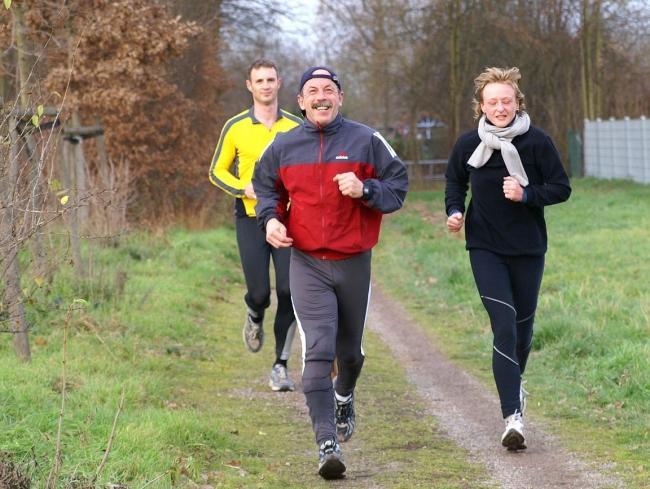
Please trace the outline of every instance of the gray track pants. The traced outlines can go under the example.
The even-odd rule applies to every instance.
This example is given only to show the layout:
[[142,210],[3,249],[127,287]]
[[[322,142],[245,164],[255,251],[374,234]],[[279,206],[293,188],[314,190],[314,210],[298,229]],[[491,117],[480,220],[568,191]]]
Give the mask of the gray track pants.
[[337,393],[344,396],[353,392],[364,361],[362,341],[370,294],[371,251],[368,251],[344,260],[321,260],[293,248],[290,266],[290,286],[293,305],[301,336],[304,366],[302,379],[304,391],[317,443],[336,437],[334,393],[330,374],[335,356],[339,370],[335,385]]

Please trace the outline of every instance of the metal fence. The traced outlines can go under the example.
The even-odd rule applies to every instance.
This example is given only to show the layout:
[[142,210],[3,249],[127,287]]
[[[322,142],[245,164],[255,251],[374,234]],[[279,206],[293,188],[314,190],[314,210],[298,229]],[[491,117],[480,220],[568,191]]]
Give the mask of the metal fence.
[[446,159],[428,159],[416,161],[408,160],[404,161],[407,168],[409,179],[411,181],[429,181],[444,180],[445,178],[444,174],[446,169],[447,161]]
[[627,179],[643,183],[650,183],[650,121],[644,117],[639,119],[609,120],[585,120],[584,133],[584,163],[585,175],[599,178],[616,179]]

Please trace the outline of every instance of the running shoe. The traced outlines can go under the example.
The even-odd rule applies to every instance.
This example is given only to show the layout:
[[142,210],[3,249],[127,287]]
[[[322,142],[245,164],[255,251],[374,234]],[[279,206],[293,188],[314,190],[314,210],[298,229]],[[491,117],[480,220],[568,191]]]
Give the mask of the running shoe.
[[249,310],[246,316],[246,318],[243,329],[243,337],[245,345],[250,352],[256,353],[262,348],[264,340],[263,320],[255,321]]
[[527,448],[525,443],[523,419],[520,411],[514,411],[516,412],[505,419],[505,430],[501,438],[502,445],[508,449],[513,451],[518,450],[522,450]]
[[270,388],[274,391],[293,391],[295,388],[294,382],[289,378],[287,369],[284,365],[280,364],[275,364],[272,369],[270,374],[269,383]]
[[335,439],[331,439],[322,443],[319,448],[319,468],[318,472],[320,476],[327,480],[343,478],[346,470],[339,443]]
[[338,441],[342,443],[348,441],[354,432],[356,423],[354,404],[354,395],[351,393],[349,400],[342,402],[335,398],[336,404],[336,424]]

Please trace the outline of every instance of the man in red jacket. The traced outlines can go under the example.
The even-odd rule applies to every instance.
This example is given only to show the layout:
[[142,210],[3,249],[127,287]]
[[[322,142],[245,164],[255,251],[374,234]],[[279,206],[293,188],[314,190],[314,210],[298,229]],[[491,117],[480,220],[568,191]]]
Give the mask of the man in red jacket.
[[[338,443],[349,440],[355,428],[354,391],[364,360],[362,340],[370,293],[371,249],[377,243],[382,215],[401,209],[408,187],[407,169],[391,147],[378,132],[362,124],[343,118],[339,113],[343,100],[340,79],[328,67],[311,67],[302,76],[297,100],[306,120],[292,131],[278,135],[263,153],[254,174],[253,185],[258,198],[256,209],[258,222],[265,231],[268,243],[277,248],[292,247],[290,270],[290,289],[303,347],[303,387],[319,451],[319,474],[327,480],[342,477],[346,469]],[[339,372],[333,385],[329,374],[336,356]]]

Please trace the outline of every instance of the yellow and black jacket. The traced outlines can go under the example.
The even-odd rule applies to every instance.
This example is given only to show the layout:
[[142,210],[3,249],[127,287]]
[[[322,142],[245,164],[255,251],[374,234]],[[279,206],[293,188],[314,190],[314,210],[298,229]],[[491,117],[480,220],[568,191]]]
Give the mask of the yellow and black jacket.
[[244,189],[252,180],[255,164],[262,152],[275,137],[277,133],[289,131],[300,124],[303,120],[284,110],[279,110],[277,119],[270,130],[256,119],[252,107],[229,119],[223,127],[211,164],[209,175],[210,182],[232,196],[242,200],[246,214],[251,217],[255,216],[255,209],[256,201],[245,197]]

